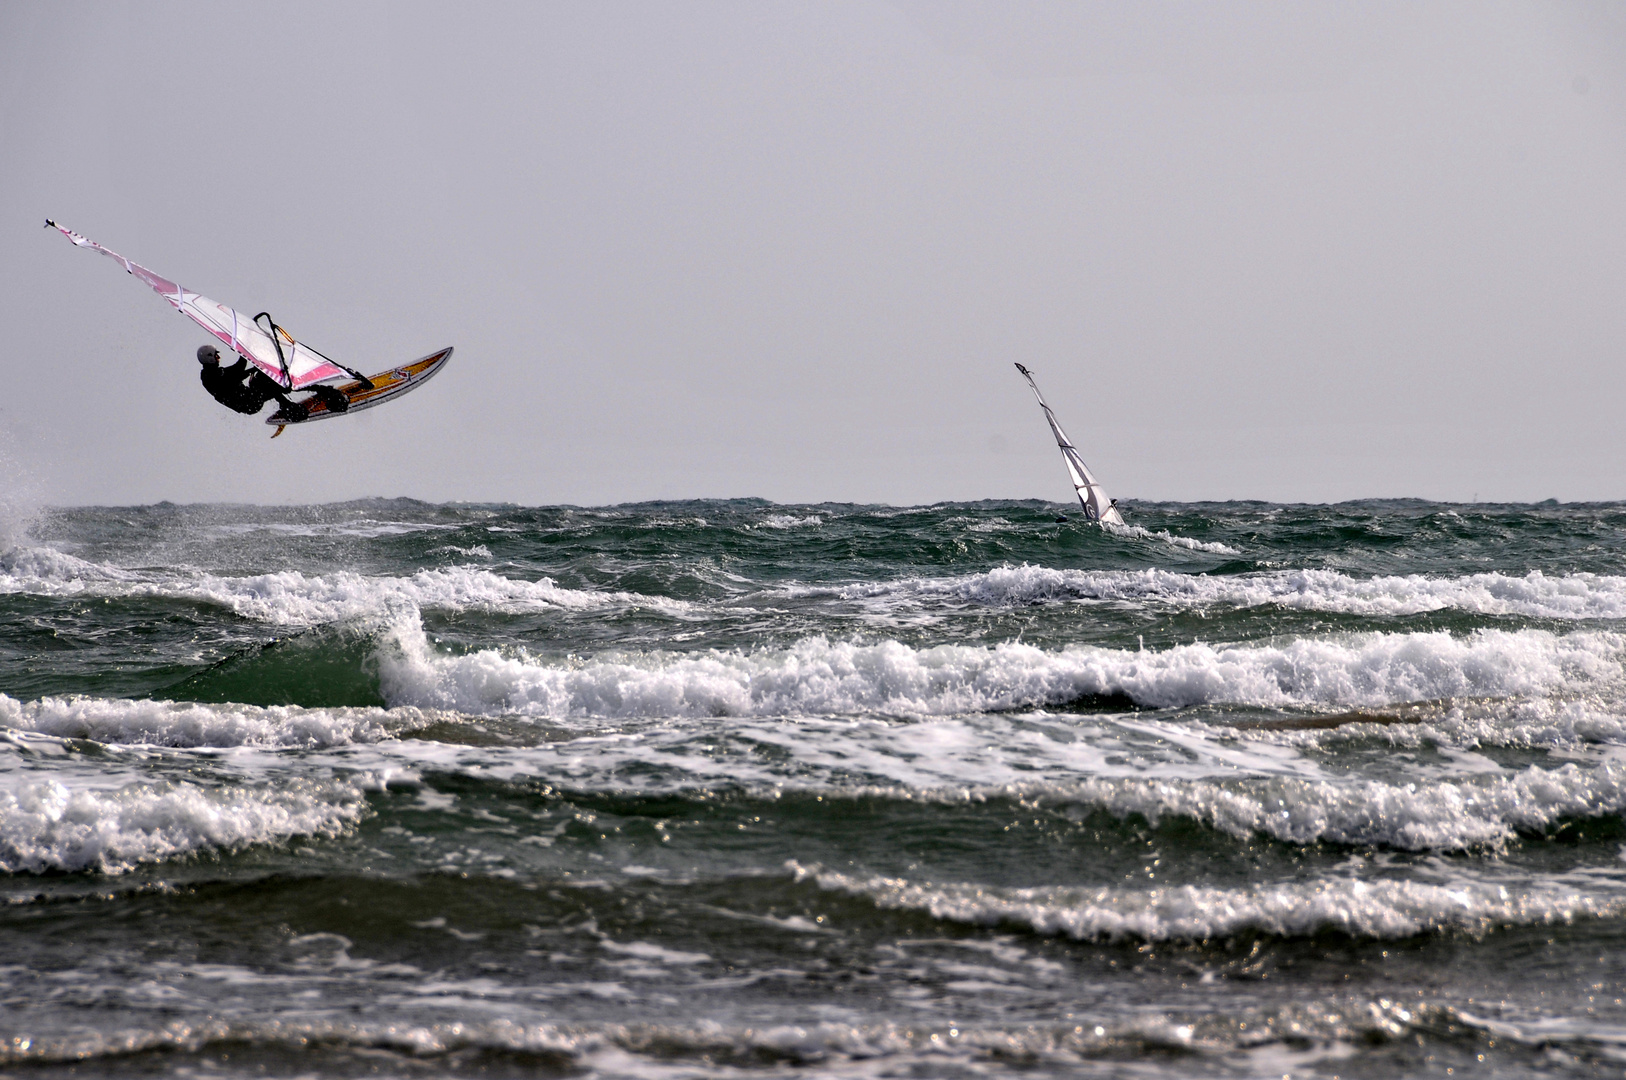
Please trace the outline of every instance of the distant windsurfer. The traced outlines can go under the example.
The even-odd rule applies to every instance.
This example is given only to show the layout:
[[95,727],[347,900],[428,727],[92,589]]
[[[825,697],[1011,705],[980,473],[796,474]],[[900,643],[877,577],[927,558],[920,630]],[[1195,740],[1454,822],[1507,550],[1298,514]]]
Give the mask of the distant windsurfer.
[[[248,358],[240,356],[235,364],[221,367],[219,350],[214,345],[205,345],[198,348],[197,357],[201,365],[200,378],[205,388],[216,401],[237,412],[250,415],[258,413],[268,401],[275,400],[280,404],[279,414],[294,422],[305,420],[309,411],[304,403],[293,401],[278,383],[258,368],[251,368]],[[335,387],[317,386],[312,388],[313,396],[323,401],[331,412],[344,412],[349,406],[348,398]]]
[[1100,525],[1123,525],[1124,521],[1115,499],[1109,499],[1083,461],[1075,447],[1062,429],[1053,412],[1042,396],[1030,370],[1020,363],[1014,365],[1028,383],[1048,423],[1062,456],[1081,506],[1085,520]]

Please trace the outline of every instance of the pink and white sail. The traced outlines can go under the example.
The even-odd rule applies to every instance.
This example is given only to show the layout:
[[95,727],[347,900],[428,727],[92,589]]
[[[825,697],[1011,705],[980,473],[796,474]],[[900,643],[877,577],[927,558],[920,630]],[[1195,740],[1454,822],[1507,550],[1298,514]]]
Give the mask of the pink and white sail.
[[91,248],[117,261],[130,273],[138,277],[179,311],[195,322],[229,349],[244,357],[286,389],[296,390],[339,377],[347,377],[346,371],[295,340],[279,328],[281,352],[269,333],[252,319],[225,305],[183,288],[175,283],[79,234],[48,220],[47,225],[56,229],[77,246]]

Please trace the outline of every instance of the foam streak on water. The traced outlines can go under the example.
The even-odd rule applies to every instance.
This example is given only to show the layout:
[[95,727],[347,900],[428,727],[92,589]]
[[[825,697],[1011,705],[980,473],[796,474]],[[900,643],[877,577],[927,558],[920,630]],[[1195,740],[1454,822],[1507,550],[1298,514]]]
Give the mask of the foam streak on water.
[[593,509],[421,504],[399,499],[320,507],[149,507],[44,511],[0,555],[0,1055],[9,1070],[281,1075],[893,1076],[1613,1074],[1626,1034],[1626,542],[1626,506],[1128,504],[1130,526],[1103,531],[1024,501],[900,508],[714,501]]

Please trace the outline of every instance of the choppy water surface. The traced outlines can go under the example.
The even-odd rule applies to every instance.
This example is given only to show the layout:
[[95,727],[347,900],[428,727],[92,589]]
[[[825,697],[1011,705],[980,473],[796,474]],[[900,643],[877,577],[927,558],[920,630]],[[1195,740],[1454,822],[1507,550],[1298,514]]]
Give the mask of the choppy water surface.
[[297,508],[163,506],[52,511],[0,563],[0,1065],[10,1074],[756,1076],[1168,1076],[1621,1075],[1626,1060],[1626,506],[1370,503],[1315,508],[1252,503],[1129,505],[1131,527],[1104,533],[1028,501],[892,508],[731,501],[536,509],[381,501]]

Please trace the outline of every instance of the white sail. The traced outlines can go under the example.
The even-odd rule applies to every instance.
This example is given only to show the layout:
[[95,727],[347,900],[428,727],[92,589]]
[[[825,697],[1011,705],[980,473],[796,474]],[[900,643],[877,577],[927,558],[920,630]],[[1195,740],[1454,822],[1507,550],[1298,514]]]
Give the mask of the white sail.
[[1089,520],[1102,523],[1125,524],[1116,506],[1093,476],[1058,422],[1053,412],[1043,398],[1030,371],[1018,362],[1015,367],[1024,376],[1033,392],[1057,441],[1085,516]]
[[189,291],[91,240],[47,219],[47,226],[55,228],[77,246],[91,248],[117,261],[130,273],[138,277],[179,311],[202,327],[229,349],[244,357],[286,389],[297,390],[323,381],[353,374],[295,340],[278,326],[276,340],[267,328],[227,306]]

